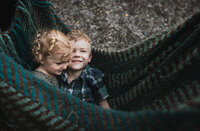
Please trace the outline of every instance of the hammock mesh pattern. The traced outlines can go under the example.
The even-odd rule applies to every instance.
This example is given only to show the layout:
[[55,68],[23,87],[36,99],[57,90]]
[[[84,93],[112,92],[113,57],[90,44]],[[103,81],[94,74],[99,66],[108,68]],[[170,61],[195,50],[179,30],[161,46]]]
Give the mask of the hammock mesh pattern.
[[41,0],[18,0],[18,5],[16,10],[16,14],[12,23],[9,33],[0,34],[0,121],[0,125],[5,124],[13,130],[108,130],[196,130],[200,130],[200,61],[200,12],[189,18],[185,22],[146,40],[124,50],[106,50],[95,48],[91,49],[94,55],[91,66],[100,69],[105,75],[104,79],[110,96],[109,103],[113,109],[107,110],[103,109],[98,106],[86,103],[60,90],[50,86],[31,75],[30,69],[34,68],[34,64],[31,59],[30,49],[37,31],[44,28],[53,28],[58,29],[65,33],[71,31],[60,19],[55,13],[52,7],[51,3]]

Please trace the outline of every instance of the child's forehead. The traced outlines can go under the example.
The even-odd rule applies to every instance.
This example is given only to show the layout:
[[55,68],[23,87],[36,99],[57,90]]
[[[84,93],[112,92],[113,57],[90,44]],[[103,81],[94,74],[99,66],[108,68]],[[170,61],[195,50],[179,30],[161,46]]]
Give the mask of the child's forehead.
[[74,48],[81,49],[91,49],[91,44],[84,40],[81,40],[77,41],[73,41],[71,44],[71,46],[74,50]]
[[74,40],[70,41],[70,42],[72,46],[75,45],[81,45],[79,46],[84,45],[91,45],[87,40],[83,39],[77,39],[79,40]]
[[54,53],[56,54],[52,54],[52,55],[48,57],[53,58],[59,58],[65,55],[63,54],[65,53]]
[[66,56],[65,57],[65,53],[55,53],[57,54],[53,54],[48,58],[58,61],[67,60],[71,58],[71,56],[70,55]]

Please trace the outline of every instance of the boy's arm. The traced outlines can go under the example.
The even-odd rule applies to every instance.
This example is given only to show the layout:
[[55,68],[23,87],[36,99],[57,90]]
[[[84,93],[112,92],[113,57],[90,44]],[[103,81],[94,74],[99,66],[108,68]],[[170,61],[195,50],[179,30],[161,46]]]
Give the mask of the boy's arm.
[[99,104],[102,108],[109,109],[110,109],[110,107],[107,100],[104,100],[99,103]]
[[[103,83],[103,78],[104,74],[102,74],[99,70],[92,68],[90,68],[90,72],[91,70],[90,74],[92,74],[92,77],[89,77],[91,81],[89,82],[92,83],[91,86],[90,86],[95,98],[96,103],[103,108],[108,109],[110,109],[110,107],[107,100],[106,100],[109,96],[109,95],[105,86],[104,81]],[[92,78],[94,79],[91,79]]]

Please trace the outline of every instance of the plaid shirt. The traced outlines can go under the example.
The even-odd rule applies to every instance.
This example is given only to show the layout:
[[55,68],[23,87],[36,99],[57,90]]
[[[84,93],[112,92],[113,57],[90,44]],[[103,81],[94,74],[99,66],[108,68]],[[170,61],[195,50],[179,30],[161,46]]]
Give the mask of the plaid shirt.
[[79,77],[74,80],[69,84],[67,80],[67,72],[65,71],[62,73],[59,81],[60,85],[60,88],[69,93],[77,97],[82,100],[90,103],[94,103],[98,104],[100,102],[104,100],[109,96],[105,86],[102,78],[103,76],[103,75],[99,70],[89,67],[89,65],[88,64]]

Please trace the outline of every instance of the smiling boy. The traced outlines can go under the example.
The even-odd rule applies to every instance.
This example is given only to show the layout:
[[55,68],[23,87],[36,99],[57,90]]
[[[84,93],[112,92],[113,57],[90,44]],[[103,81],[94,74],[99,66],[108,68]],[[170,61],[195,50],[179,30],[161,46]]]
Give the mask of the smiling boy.
[[62,80],[61,88],[65,90],[67,92],[79,98],[84,101],[97,104],[104,108],[109,109],[110,109],[110,107],[107,100],[108,96],[109,96],[105,86],[102,79],[103,75],[99,70],[89,67],[88,63],[91,62],[92,57],[91,48],[91,42],[87,35],[85,35],[82,31],[78,30],[73,30],[67,34],[67,36],[70,41],[72,49],[72,57],[69,63],[67,70],[64,71],[61,76],[61,82]]

